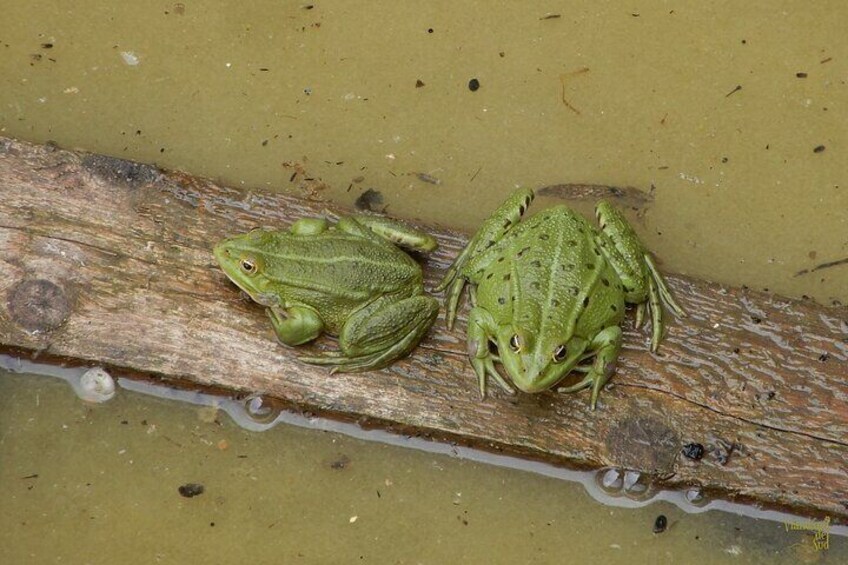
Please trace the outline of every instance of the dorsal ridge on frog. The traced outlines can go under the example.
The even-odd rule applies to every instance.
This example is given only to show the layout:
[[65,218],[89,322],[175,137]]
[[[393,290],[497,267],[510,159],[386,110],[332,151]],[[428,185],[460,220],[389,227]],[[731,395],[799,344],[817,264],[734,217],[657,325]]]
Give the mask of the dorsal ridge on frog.
[[[622,214],[604,201],[596,207],[599,229],[565,205],[550,208],[521,221],[534,197],[532,190],[524,189],[514,192],[483,225],[453,263],[437,290],[447,290],[447,323],[452,328],[463,289],[469,283],[472,307],[468,319],[468,352],[479,382],[481,395],[485,396],[487,376],[493,378],[504,389],[513,393],[512,384],[525,393],[539,392],[552,388],[573,371],[585,373],[585,377],[572,386],[558,388],[565,393],[592,387],[590,403],[594,410],[599,392],[612,373],[621,345],[621,324],[626,303],[637,304],[637,325],[648,310],[653,326],[651,348],[655,351],[663,337],[662,302],[678,316],[686,315],[674,300],[646,250]],[[503,365],[512,385],[494,367],[497,360]],[[497,356],[490,351],[489,343],[497,345]]]
[[431,326],[438,314],[438,301],[424,293],[421,265],[396,245],[419,251],[433,251],[438,245],[432,236],[385,217],[359,215],[341,218],[335,226],[324,218],[306,218],[296,221],[289,230],[256,230],[223,240],[215,246],[214,254],[226,276],[256,302],[265,306],[279,341],[285,345],[296,346],[314,340],[323,333],[338,336],[340,351],[298,358],[305,363],[331,366],[334,371],[354,372],[382,368],[411,351]]

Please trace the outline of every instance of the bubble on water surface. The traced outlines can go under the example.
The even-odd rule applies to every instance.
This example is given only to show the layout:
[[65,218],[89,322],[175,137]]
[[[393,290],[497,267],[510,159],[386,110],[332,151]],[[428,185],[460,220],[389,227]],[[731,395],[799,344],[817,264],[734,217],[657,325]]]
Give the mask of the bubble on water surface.
[[106,370],[101,367],[96,367],[86,370],[77,380],[69,379],[69,381],[76,394],[83,400],[90,402],[99,403],[105,402],[113,398],[116,392],[116,387],[114,379]]

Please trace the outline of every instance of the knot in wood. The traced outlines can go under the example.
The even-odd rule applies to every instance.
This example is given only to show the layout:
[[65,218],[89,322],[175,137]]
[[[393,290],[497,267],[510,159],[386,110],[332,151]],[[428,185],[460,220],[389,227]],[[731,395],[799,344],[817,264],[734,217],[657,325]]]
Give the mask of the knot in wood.
[[17,325],[30,332],[49,332],[63,324],[70,312],[70,303],[62,287],[48,280],[43,279],[23,280],[9,291],[7,304],[10,317]]
[[630,414],[612,425],[604,440],[609,454],[616,466],[636,470],[654,475],[661,476],[673,473],[675,459],[680,451],[680,441],[677,434],[662,421],[648,416]]

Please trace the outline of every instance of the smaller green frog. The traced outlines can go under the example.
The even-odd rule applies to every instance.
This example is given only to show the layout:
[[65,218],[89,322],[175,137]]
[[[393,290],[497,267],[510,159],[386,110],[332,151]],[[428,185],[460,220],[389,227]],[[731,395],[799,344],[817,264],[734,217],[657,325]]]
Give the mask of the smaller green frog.
[[438,301],[424,294],[422,269],[416,261],[396,245],[419,251],[433,251],[438,243],[429,235],[387,218],[358,215],[341,218],[334,227],[324,218],[306,218],[296,221],[288,231],[255,229],[245,234],[226,239],[214,246],[214,255],[226,275],[256,302],[265,306],[279,341],[285,345],[296,346],[312,341],[324,332],[338,337],[340,350],[320,356],[299,357],[305,363],[333,366],[332,371],[356,372],[381,368],[410,352],[430,328],[438,313]]
[[[513,384],[524,392],[533,393],[551,389],[575,370],[585,376],[573,385],[558,388],[558,392],[571,392],[592,387],[591,406],[594,410],[598,394],[613,372],[622,342],[621,324],[626,303],[637,304],[637,326],[641,324],[646,308],[651,314],[653,329],[651,348],[655,351],[663,335],[662,302],[678,316],[686,316],[667,288],[652,259],[622,214],[604,201],[596,207],[600,230],[565,205],[553,207],[521,221],[535,194],[525,188],[514,193],[483,225],[452,265],[437,290],[447,290],[447,323],[452,328],[463,287],[470,282],[472,307],[468,319],[468,352],[479,382],[481,395],[485,396],[487,375],[509,392],[514,391],[493,365],[500,361]],[[497,346],[497,355],[490,349],[490,342]]]

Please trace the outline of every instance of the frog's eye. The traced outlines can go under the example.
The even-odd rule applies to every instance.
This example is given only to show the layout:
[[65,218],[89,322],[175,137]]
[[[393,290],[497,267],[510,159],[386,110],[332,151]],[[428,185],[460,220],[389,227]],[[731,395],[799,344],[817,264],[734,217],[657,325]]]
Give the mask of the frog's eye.
[[509,341],[509,345],[511,350],[516,353],[520,352],[521,348],[521,342],[520,338],[518,334],[514,334]]
[[246,274],[251,275],[255,274],[257,271],[257,263],[253,259],[249,258],[242,258],[240,262],[240,267]]
[[556,363],[560,363],[566,358],[567,354],[567,349],[565,345],[559,345],[555,350],[553,354],[553,361]]

